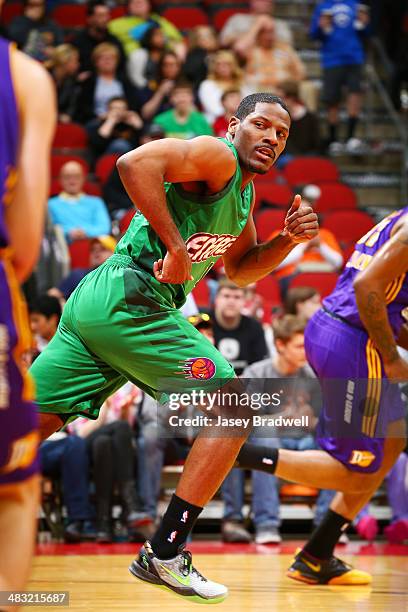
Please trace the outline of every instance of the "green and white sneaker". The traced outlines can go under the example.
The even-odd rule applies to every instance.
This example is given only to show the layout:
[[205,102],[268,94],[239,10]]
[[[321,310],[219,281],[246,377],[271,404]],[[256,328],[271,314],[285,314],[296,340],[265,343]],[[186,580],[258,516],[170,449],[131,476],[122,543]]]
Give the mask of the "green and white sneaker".
[[150,542],[146,541],[139,554],[129,567],[129,571],[137,578],[146,582],[169,590],[193,602],[212,604],[221,602],[228,596],[228,590],[225,586],[209,580],[202,576],[192,565],[192,557],[191,552],[180,549],[176,557],[168,560],[160,560],[153,552]]

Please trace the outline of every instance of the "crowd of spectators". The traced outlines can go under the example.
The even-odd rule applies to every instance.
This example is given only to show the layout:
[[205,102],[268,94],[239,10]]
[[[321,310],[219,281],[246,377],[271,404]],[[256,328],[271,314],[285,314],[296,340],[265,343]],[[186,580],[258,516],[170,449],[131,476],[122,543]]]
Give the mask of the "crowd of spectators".
[[[289,23],[274,16],[274,0],[248,0],[248,10],[231,15],[220,30],[204,24],[183,32],[156,11],[150,0],[128,0],[123,16],[112,18],[112,2],[90,0],[86,5],[86,19],[81,29],[65,29],[48,15],[46,0],[25,0],[23,14],[14,18],[4,32],[21,49],[47,67],[57,90],[59,124],[79,124],[86,130],[88,142],[83,164],[76,157],[60,166],[57,188],[49,199],[47,226],[35,282],[27,286],[35,344],[33,360],[54,335],[64,303],[87,272],[102,264],[114,250],[121,220],[133,206],[122,186],[114,165],[99,196],[90,192],[87,173],[92,177],[99,159],[106,154],[119,155],[152,140],[165,137],[188,139],[200,135],[224,136],[231,117],[244,96],[255,91],[270,91],[282,96],[292,115],[291,135],[280,168],[296,156],[319,154],[327,146],[335,152],[339,141],[339,106],[346,88],[347,127],[346,146],[352,153],[359,144],[355,136],[362,100],[362,69],[365,59],[365,45],[371,31],[370,8],[353,0],[326,0],[317,3],[310,25],[310,37],[319,42],[322,62],[322,103],[318,102],[320,91],[311,79],[295,45],[295,37]],[[165,462],[183,461],[194,438],[164,441],[157,434],[157,405],[139,390],[129,384],[107,401],[97,422],[78,421],[42,445],[41,456],[45,476],[60,477],[67,514],[65,540],[94,539],[108,543],[120,533],[131,540],[149,536],[158,512],[162,468]],[[300,244],[280,266],[277,275],[285,302],[281,317],[262,325],[263,304],[252,287],[246,292],[213,276],[214,303],[207,315],[193,310],[192,323],[213,342],[240,375],[255,378],[314,377],[304,356],[303,333],[305,322],[321,304],[318,292],[306,286],[288,290],[290,279],[303,270],[340,270],[344,257],[334,235],[326,229],[306,247]],[[252,508],[256,543],[279,543],[279,483],[274,476],[252,473]],[[220,492],[225,505],[222,534],[225,541],[249,541],[252,537],[246,528],[242,510],[244,473],[236,468],[226,479]],[[312,427],[297,437],[272,438],[269,443],[299,450],[317,447],[314,437],[315,411],[312,398],[303,396],[302,407],[311,417]],[[406,58],[400,62],[406,43],[406,32],[390,50],[397,62],[392,84],[393,103],[399,110],[402,81],[407,80]],[[83,239],[90,240],[88,265],[69,271],[67,249]],[[373,532],[367,509],[355,524],[361,535],[371,537]],[[393,524],[408,524],[408,502],[393,509]],[[316,522],[331,499],[327,491],[319,495]],[[327,126],[318,119],[318,109],[327,108]],[[406,461],[401,457],[397,478],[401,481]],[[285,408],[290,414],[299,409],[292,403]],[[118,518],[113,509],[118,503],[123,511]]]

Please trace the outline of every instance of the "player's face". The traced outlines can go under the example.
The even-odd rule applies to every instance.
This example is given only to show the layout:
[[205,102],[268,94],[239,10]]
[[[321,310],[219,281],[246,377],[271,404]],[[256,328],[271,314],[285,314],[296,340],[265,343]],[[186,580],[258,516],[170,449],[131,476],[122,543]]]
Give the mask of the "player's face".
[[304,333],[295,333],[291,339],[286,342],[277,341],[277,347],[280,355],[286,362],[293,372],[300,368],[305,366],[306,362],[306,358],[304,344]]
[[215,308],[217,313],[226,318],[235,318],[241,315],[245,300],[245,295],[243,290],[239,289],[234,289],[224,288],[220,290],[215,299]]
[[250,113],[245,119],[240,120],[235,117],[231,118],[228,131],[233,134],[233,143],[237,150],[242,167],[251,173],[264,174],[268,172],[285,148],[290,128],[290,116],[279,103],[257,103],[254,112]]

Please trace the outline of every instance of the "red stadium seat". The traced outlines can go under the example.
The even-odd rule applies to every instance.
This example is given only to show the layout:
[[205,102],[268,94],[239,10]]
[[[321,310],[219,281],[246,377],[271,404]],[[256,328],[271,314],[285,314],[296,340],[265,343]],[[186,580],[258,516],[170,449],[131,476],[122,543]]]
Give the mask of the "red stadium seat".
[[3,4],[0,14],[0,23],[7,27],[14,18],[23,14],[23,4],[20,2],[11,2]]
[[256,176],[255,187],[262,182],[278,182],[287,183],[283,175],[277,168],[273,166],[266,174],[259,174]]
[[86,22],[86,4],[61,4],[56,6],[52,12],[52,18],[62,27],[66,29],[77,28],[84,26]]
[[208,25],[209,22],[207,14],[199,8],[195,7],[172,7],[163,11],[162,16],[168,20],[181,30],[186,30],[201,25]]
[[256,293],[262,296],[267,303],[273,307],[281,306],[281,296],[280,289],[278,281],[275,276],[270,275],[256,282]]
[[72,242],[69,246],[69,250],[71,261],[71,269],[80,268],[89,268],[90,248],[91,241],[88,239],[83,239]]
[[119,156],[119,154],[106,154],[99,158],[96,164],[95,169],[95,173],[97,177],[102,184],[102,185],[106,182],[114,167]]
[[258,239],[261,241],[266,241],[274,230],[279,230],[283,229],[284,220],[286,215],[286,210],[266,210],[260,212],[256,215],[255,224],[256,224]]
[[232,16],[238,12],[241,13],[248,13],[248,7],[231,7],[221,8],[215,12],[212,17],[212,21],[213,25],[217,31],[220,31],[231,16]]
[[322,297],[324,297],[330,294],[334,288],[337,282],[338,274],[334,272],[320,272],[312,273],[306,272],[298,275],[293,278],[290,283],[290,288],[305,286],[314,288],[319,292]]
[[82,165],[85,173],[87,175],[89,171],[89,167],[87,162],[81,157],[74,155],[62,155],[57,154],[51,156],[51,177],[55,179],[58,175],[61,167],[66,163],[70,161],[76,161]]
[[289,185],[304,185],[314,183],[337,181],[339,177],[339,172],[337,166],[331,161],[327,159],[319,157],[298,157],[287,164],[283,172]]
[[[99,184],[92,182],[85,182],[83,189],[84,193],[86,193],[90,195],[102,197],[102,192]],[[50,191],[50,196],[56,195],[60,193],[62,189],[58,178],[54,178],[51,182]]]
[[210,305],[210,292],[207,279],[203,277],[198,283],[192,292],[194,298],[198,307],[201,308],[208,308]]
[[58,123],[52,145],[55,148],[86,149],[88,142],[88,134],[84,127],[78,124],[72,123]]
[[322,227],[332,231],[344,251],[349,254],[351,247],[367,232],[373,227],[374,223],[373,219],[365,212],[357,210],[352,210],[348,211],[338,211],[325,215]]
[[321,183],[317,186],[321,189],[321,194],[315,203],[314,207],[316,212],[321,213],[329,212],[333,210],[356,209],[357,205],[357,198],[355,192],[348,186],[342,183],[336,182],[330,183]]
[[293,192],[288,185],[273,182],[269,183],[265,182],[261,182],[255,186],[256,201],[260,203],[262,201],[269,205],[272,205],[286,207],[290,204],[294,196]]
[[122,234],[127,230],[134,215],[136,211],[134,209],[130,209],[121,219],[119,223],[120,234],[121,233]]
[[110,14],[110,18],[111,20],[125,16],[127,13],[126,6],[121,5],[123,6],[116,6],[112,8]]

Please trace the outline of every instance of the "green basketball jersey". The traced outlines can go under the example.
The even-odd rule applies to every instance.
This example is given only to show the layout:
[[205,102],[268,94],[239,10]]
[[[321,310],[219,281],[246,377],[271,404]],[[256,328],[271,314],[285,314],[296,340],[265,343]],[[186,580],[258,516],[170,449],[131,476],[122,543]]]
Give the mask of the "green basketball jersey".
[[237,152],[234,146],[225,139],[221,139],[233,152],[237,161],[236,171],[227,186],[219,193],[207,196],[185,191],[179,183],[165,183],[167,206],[184,241],[192,261],[192,272],[193,280],[180,285],[162,283],[153,276],[153,262],[166,256],[167,249],[142,213],[136,213],[127,231],[118,244],[115,253],[131,257],[137,269],[139,279],[147,296],[166,307],[180,307],[184,304],[186,296],[239,236],[247,222],[253,194],[253,185],[251,181],[241,194],[242,176]]

